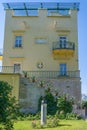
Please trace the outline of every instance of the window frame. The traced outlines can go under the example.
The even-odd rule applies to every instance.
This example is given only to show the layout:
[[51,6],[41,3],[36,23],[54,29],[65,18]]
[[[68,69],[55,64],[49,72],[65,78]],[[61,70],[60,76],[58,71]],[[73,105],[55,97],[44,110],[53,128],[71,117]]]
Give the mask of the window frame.
[[21,70],[21,64],[19,63],[14,63],[13,67],[14,65],[14,73],[19,73]]
[[[20,48],[18,49],[23,48],[23,42],[25,30],[14,30],[12,31],[13,33],[13,48]],[[17,36],[21,36],[22,38],[21,44],[22,42],[21,46],[16,47],[15,45],[16,37]]]
[[68,39],[66,35],[61,35],[60,34],[59,39],[60,48],[66,48],[67,47],[67,43]]
[[15,49],[16,48],[20,48],[23,47],[23,36],[21,35],[15,35],[14,44]]
[[67,64],[65,63],[60,63],[59,66],[60,70],[59,68],[60,72],[61,77],[62,76],[67,75]]

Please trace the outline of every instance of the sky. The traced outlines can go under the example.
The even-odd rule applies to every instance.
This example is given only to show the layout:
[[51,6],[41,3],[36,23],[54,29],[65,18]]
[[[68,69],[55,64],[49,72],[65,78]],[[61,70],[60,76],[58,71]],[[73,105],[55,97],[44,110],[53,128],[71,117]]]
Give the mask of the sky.
[[[82,92],[83,93],[87,95],[87,58],[86,60],[87,53],[86,55],[87,47],[87,42],[85,38],[85,37],[87,34],[87,0],[0,0],[0,48],[3,48],[4,36],[5,19],[5,13],[4,8],[2,4],[2,3],[15,2],[79,2],[80,4],[80,9],[78,13],[78,36],[79,52],[79,67],[81,80]],[[0,60],[0,64],[1,66],[1,62]]]

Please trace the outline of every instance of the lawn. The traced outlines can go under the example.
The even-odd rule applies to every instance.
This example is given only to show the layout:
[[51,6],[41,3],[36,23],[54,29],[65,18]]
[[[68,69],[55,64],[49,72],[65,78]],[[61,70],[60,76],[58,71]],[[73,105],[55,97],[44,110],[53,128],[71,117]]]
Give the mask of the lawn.
[[[60,120],[59,122],[59,126],[54,128],[48,128],[40,129],[35,129],[37,130],[87,130],[87,122],[83,120]],[[33,121],[19,121],[14,124],[15,130],[36,130],[34,129],[36,128],[32,128],[31,123]]]

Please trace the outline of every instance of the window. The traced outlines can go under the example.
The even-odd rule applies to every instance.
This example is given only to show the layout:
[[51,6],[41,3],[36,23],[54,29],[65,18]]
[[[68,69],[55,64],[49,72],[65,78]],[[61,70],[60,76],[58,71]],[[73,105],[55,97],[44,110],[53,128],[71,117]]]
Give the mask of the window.
[[14,12],[13,16],[38,16],[38,10],[27,10],[27,12],[26,14],[26,10],[14,10]]
[[65,15],[69,15],[69,10],[58,10],[58,12],[59,14],[64,16]]
[[66,48],[67,44],[67,37],[65,36],[60,36],[59,39],[60,48]]
[[64,75],[63,76],[67,74],[67,68],[66,64],[60,64],[60,75]]
[[21,65],[19,64],[14,64],[14,73],[20,73]]
[[15,36],[15,47],[19,47],[18,48],[22,47],[22,36]]
[[66,9],[62,10],[61,9],[59,10],[55,10],[57,9],[53,10],[52,9],[47,11],[48,12],[48,16],[52,15],[55,16],[55,14],[58,15],[66,16],[69,15],[69,10],[64,10]]

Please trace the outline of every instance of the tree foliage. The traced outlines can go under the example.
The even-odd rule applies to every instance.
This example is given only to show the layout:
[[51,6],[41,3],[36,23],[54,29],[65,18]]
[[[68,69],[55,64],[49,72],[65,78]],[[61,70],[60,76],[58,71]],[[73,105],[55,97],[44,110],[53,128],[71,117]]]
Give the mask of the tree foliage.
[[0,81],[0,124],[1,122],[4,126],[5,130],[12,130],[13,128],[13,120],[16,119],[16,115],[18,111],[18,106],[16,102],[15,97],[12,97],[12,86],[10,85],[6,82]]
[[69,100],[65,97],[67,96],[61,96],[58,98],[57,105],[59,114],[61,112],[62,112],[66,115],[68,113],[72,112],[73,107],[72,106],[72,100]]
[[[49,88],[46,90],[46,92],[44,98],[46,100],[47,104],[47,114],[50,115],[48,114],[53,115],[55,115],[57,112],[58,116],[60,114],[64,116],[63,119],[65,117],[67,113],[71,113],[73,108],[72,105],[73,101],[71,98],[70,100],[66,98],[66,96],[65,95],[57,97],[57,98],[54,97],[51,92]],[[41,107],[41,102],[43,98],[44,97],[40,97],[39,102],[39,111]]]
[[[46,99],[47,105],[47,114],[50,115],[48,114],[53,115],[56,113],[57,109],[57,101],[54,97],[50,91],[49,87],[46,91],[44,98],[45,101]],[[40,97],[39,102],[39,111],[41,107],[41,102],[43,98],[44,97]]]
[[81,106],[82,104],[82,108],[86,108],[87,110],[87,101],[82,101]]

